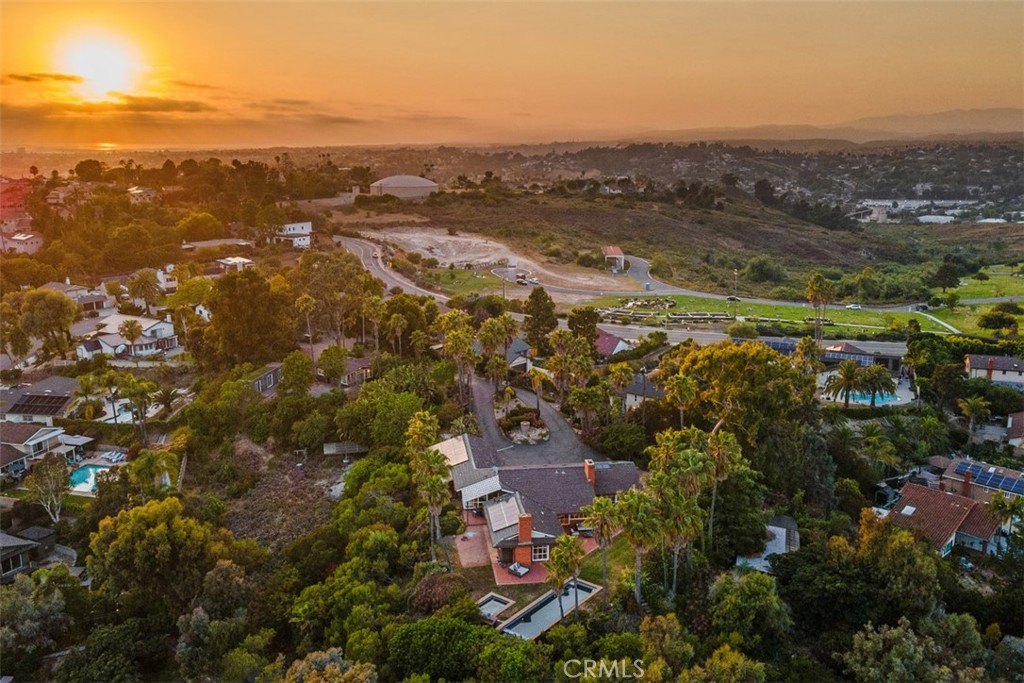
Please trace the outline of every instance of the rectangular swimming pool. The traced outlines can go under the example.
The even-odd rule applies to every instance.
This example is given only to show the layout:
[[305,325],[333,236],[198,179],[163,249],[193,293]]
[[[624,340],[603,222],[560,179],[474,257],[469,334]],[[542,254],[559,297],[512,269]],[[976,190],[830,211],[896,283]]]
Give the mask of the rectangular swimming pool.
[[505,633],[529,640],[534,639],[557,623],[561,619],[559,604],[560,599],[562,606],[561,610],[567,616],[575,609],[577,594],[581,605],[599,591],[601,587],[582,581],[568,581],[557,598],[553,591],[546,594],[498,627]]
[[70,484],[71,490],[77,493],[94,493],[96,489],[96,477],[99,473],[110,469],[110,467],[98,465],[82,465],[70,473]]

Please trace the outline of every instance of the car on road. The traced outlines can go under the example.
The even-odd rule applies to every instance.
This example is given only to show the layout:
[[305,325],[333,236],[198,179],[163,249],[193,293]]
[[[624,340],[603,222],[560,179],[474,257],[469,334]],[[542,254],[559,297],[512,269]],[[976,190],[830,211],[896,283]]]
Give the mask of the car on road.
[[528,278],[527,282],[532,285],[539,285],[540,283],[539,279],[537,278]]
[[523,278],[517,278],[516,282],[518,285],[527,286],[528,284],[527,280]]
[[379,253],[376,251],[374,251],[373,254],[373,258],[379,258]]
[[845,306],[846,309],[851,310],[862,310],[862,306],[859,304],[854,304],[856,303],[852,304],[849,304]]
[[742,300],[739,297],[732,295],[726,297],[726,301],[738,302]]

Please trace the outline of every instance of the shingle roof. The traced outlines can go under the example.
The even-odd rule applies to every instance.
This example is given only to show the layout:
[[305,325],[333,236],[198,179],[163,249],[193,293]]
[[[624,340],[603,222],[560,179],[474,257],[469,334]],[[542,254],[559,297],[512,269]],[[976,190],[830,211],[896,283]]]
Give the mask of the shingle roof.
[[465,435],[468,442],[472,461],[476,468],[483,469],[497,466],[501,463],[496,450],[489,442],[482,438],[472,435]]
[[22,444],[28,441],[41,430],[47,428],[43,425],[22,423],[4,423],[0,428],[0,438],[4,443],[13,444]]
[[624,342],[625,340],[600,328],[597,328],[597,338],[595,342],[595,349],[597,353],[603,356],[607,356],[612,355],[620,342]]
[[644,374],[636,373],[633,380],[625,389],[625,393],[652,399],[662,399],[665,395],[665,391],[652,377],[648,376],[644,380]]
[[596,478],[595,489],[595,495],[611,498],[617,494],[639,484],[640,480],[640,473],[634,462],[622,461],[624,462],[595,462],[595,474]]
[[6,466],[11,463],[18,461],[27,457],[27,455],[10,445],[6,444],[0,444],[0,466]]
[[0,531],[0,548],[6,549],[19,547],[30,548],[34,547],[38,545],[36,542],[29,540],[16,537]]
[[[969,498],[913,484],[908,484],[903,488],[900,500],[888,515],[893,524],[916,531],[926,538],[935,550],[941,550],[949,540],[964,524],[971,512],[982,504]],[[972,529],[978,530],[981,525],[977,518],[970,525]]]
[[988,369],[990,360],[992,364],[992,369],[999,371],[1024,371],[1024,359],[1019,357],[1005,356],[995,356],[975,354],[969,354],[967,357],[967,362],[971,370],[984,370]]
[[586,478],[582,464],[572,465],[550,465],[502,468],[498,471],[503,490],[516,491],[521,499],[524,510],[532,515],[534,529],[556,536],[563,532],[558,515],[576,513],[583,506],[592,503],[594,496],[594,488]]

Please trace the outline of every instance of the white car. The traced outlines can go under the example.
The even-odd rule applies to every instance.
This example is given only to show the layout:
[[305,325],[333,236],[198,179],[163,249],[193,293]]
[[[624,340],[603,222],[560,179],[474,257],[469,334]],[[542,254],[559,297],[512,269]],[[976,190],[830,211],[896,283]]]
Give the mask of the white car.
[[540,284],[539,279],[535,278],[531,278],[527,280],[528,283],[532,285],[538,285]]
[[862,310],[862,306],[859,304],[849,304],[844,307],[849,310]]

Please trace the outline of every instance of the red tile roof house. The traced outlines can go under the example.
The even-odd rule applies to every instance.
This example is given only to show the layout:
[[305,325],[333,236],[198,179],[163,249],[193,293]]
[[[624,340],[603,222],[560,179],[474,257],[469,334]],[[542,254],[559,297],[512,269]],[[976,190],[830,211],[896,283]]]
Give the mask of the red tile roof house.
[[945,558],[956,545],[981,553],[996,554],[1000,549],[999,522],[982,503],[957,494],[908,483],[902,490],[900,499],[887,516],[894,525],[911,530],[928,542],[936,552]]
[[621,352],[631,350],[632,346],[629,342],[600,328],[597,328],[597,338],[595,342],[595,349],[598,355],[607,358]]

